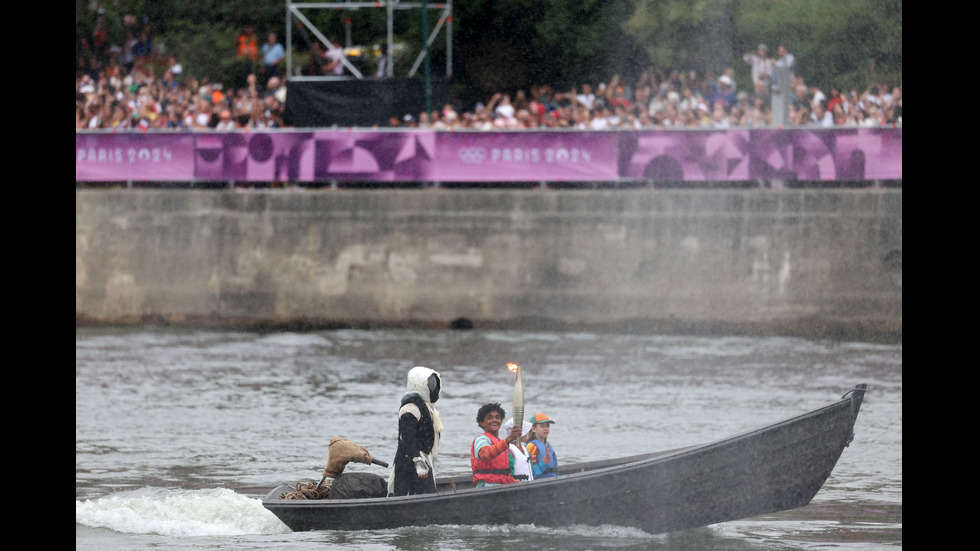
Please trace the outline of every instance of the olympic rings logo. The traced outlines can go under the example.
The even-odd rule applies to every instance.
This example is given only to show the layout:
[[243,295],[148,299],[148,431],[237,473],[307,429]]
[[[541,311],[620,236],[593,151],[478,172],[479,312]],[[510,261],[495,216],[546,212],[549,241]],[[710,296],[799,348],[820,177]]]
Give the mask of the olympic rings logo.
[[487,155],[486,149],[482,147],[463,147],[458,150],[458,156],[464,163],[473,164],[477,164],[481,163],[486,159]]

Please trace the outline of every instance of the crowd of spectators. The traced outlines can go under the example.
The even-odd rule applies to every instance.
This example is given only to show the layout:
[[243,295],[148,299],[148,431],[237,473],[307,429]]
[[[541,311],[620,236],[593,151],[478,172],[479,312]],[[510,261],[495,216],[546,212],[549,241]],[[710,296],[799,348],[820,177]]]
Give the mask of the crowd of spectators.
[[83,39],[76,69],[76,129],[146,130],[151,129],[198,130],[221,130],[275,128],[284,127],[285,85],[278,73],[283,61],[282,47],[275,32],[268,35],[268,43],[259,48],[251,27],[246,30],[254,36],[238,37],[237,56],[250,68],[235,85],[225,86],[206,77],[199,78],[185,74],[182,64],[162,47],[155,47],[149,27],[144,27],[137,39],[131,31],[123,45],[113,45],[100,38],[97,27],[92,39]]
[[[792,57],[781,44],[778,58],[766,58],[765,44],[742,58],[752,66],[753,84],[746,91],[737,88],[733,67],[718,76],[710,72],[646,69],[630,83],[614,75],[607,82],[587,83],[561,91],[545,84],[511,92],[499,92],[469,108],[450,103],[437,110],[392,116],[387,127],[451,130],[581,129],[586,130],[629,129],[765,128],[773,126],[772,99],[777,74],[790,75],[789,87],[787,126],[854,127],[895,126],[902,125],[902,89],[885,83],[873,83],[863,90],[831,87],[828,93],[794,73]],[[85,44],[76,70],[76,129],[146,130],[151,129],[196,130],[243,130],[287,127],[283,119],[287,97],[286,83],[276,68],[264,65],[251,46],[238,53],[261,61],[239,81],[229,86],[185,74],[179,61],[154,49],[150,33],[136,37],[131,34],[125,45],[96,47],[96,40]]]

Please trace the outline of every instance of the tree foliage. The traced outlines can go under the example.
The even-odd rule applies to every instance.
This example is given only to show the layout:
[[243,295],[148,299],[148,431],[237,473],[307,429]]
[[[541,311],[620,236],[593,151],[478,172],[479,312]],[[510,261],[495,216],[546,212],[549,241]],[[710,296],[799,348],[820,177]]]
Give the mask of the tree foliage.
[[902,4],[901,0],[746,0],[636,0],[633,15],[624,23],[624,30],[644,46],[654,64],[660,67],[719,71],[732,66],[744,86],[749,84],[748,67],[741,60],[742,54],[755,50],[758,43],[767,43],[773,55],[777,44],[784,43],[796,57],[798,73],[806,80],[824,87],[863,88],[873,82],[901,83],[902,53]]
[[455,35],[454,40],[454,59],[459,59],[455,75],[465,82],[470,97],[483,98],[496,91],[515,91],[546,83],[560,90],[588,81],[594,83],[607,79],[614,74],[629,75],[637,73],[646,65],[646,54],[631,37],[622,32],[622,23],[630,13],[632,2],[628,0],[539,0],[533,3],[522,0],[476,0],[454,4]]
[[646,50],[654,66],[667,71],[672,69],[720,72],[731,64],[732,50],[733,15],[736,10],[736,0],[636,0],[634,13],[623,25],[624,31],[636,39]]
[[[648,67],[718,72],[733,66],[742,86],[748,86],[748,67],[740,58],[762,41],[774,47],[783,41],[797,57],[798,73],[817,85],[862,88],[873,82],[901,83],[902,47],[902,0],[536,0],[469,0],[453,4],[452,66],[454,89],[464,101],[484,99],[494,91],[525,89],[534,84],[550,84],[560,89],[587,81],[595,83],[619,74],[628,80]],[[194,0],[111,0],[99,4],[104,10],[102,20],[113,43],[122,44],[125,32],[124,15],[131,14],[139,27],[149,25],[160,42],[183,63],[187,72],[221,81],[234,69],[235,38],[240,28],[251,24],[262,38],[270,31],[286,36],[286,3],[282,0]],[[316,26],[343,40],[349,34],[355,44],[370,45],[386,40],[387,10],[367,8],[358,10],[315,10],[309,14]],[[409,66],[422,47],[421,10],[396,10],[394,34],[412,48],[401,62]],[[90,36],[99,19],[90,1],[76,1],[76,52],[82,40]],[[438,77],[449,55],[444,38],[435,40],[430,51],[433,74]],[[297,27],[292,44],[298,53],[306,52],[308,35]],[[430,10],[430,30],[436,28],[436,10]]]

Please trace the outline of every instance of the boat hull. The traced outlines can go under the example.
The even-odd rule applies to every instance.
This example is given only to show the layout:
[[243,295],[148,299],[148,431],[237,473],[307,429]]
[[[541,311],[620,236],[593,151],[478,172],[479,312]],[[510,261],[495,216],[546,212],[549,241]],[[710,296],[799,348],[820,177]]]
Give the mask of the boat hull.
[[440,480],[441,491],[435,494],[384,498],[329,500],[278,500],[280,489],[271,491],[262,504],[294,531],[387,529],[408,526],[496,524],[533,524],[538,526],[615,525],[634,527],[653,534],[671,532],[800,507],[809,503],[830,475],[846,445],[853,439],[853,428],[866,386],[859,385],[838,402],[777,423],[718,441],[681,449],[619,459],[563,466],[561,478],[474,489],[466,476]]

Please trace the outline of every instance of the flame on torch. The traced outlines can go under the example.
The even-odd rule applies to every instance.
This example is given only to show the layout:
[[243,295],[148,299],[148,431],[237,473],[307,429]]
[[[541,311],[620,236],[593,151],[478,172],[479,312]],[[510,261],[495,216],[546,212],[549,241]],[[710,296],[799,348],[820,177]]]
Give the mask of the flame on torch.
[[508,370],[516,374],[513,401],[514,404],[513,409],[515,426],[523,426],[524,410],[524,394],[521,374],[522,370],[518,364],[509,362],[507,365]]

